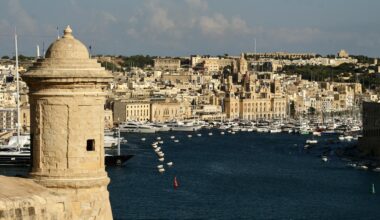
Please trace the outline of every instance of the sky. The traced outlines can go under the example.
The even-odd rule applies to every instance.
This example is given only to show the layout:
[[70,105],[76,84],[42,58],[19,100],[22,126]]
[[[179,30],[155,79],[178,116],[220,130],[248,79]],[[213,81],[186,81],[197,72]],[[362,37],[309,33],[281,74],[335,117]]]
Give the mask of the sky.
[[223,54],[237,55],[243,52],[253,52],[255,38],[257,52],[272,52],[276,51],[297,52],[310,52],[322,54],[335,54],[341,49],[346,49],[349,53],[380,57],[380,1],[373,0],[211,0],[61,0],[0,0],[0,55],[14,55],[13,35],[16,28],[19,37],[19,53],[31,56],[36,54],[36,45],[47,48],[57,37],[57,26],[61,35],[68,23],[73,28],[73,34],[87,46],[91,45],[93,54],[126,55],[144,54],[163,56],[188,56],[194,54],[214,55]]

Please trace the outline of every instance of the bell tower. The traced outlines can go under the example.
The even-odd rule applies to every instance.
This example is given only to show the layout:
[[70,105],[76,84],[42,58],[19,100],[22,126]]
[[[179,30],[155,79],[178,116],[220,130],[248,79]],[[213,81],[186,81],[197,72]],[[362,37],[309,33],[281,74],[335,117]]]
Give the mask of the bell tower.
[[63,37],[53,42],[47,50],[45,59],[38,59],[29,72],[23,75],[23,79],[27,84],[29,88],[31,120],[32,168],[30,175],[36,182],[58,193],[66,195],[71,199],[74,219],[112,219],[112,214],[107,187],[109,179],[105,170],[104,159],[104,115],[105,89],[112,78],[111,74],[107,72],[94,59],[90,59],[87,47],[73,37],[71,28],[68,26],[64,31]]

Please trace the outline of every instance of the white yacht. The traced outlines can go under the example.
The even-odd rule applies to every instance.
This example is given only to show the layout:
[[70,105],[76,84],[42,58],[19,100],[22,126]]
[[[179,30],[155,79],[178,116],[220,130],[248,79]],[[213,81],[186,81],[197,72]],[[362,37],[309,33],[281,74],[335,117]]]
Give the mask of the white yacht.
[[112,136],[108,135],[105,135],[104,138],[104,148],[110,148],[117,147],[118,143],[118,141],[123,142],[124,138],[122,137],[120,137],[120,140],[118,137],[114,137],[112,134]]
[[195,124],[191,122],[187,122],[175,121],[177,122],[173,122],[167,123],[167,125],[170,129],[172,131],[196,131],[200,129],[202,127],[199,125],[193,125]]
[[157,129],[147,124],[144,124],[136,122],[126,122],[128,123],[124,123],[119,126],[120,132],[140,133],[154,133],[158,130]]
[[21,149],[26,148],[30,148],[30,135],[20,135],[19,137],[15,136],[11,136],[8,142],[8,144],[0,146],[0,150],[11,149],[16,149],[17,147],[17,145],[19,145]]
[[149,125],[156,129],[157,132],[165,132],[170,131],[170,129],[166,124],[158,123],[153,123],[149,124]]

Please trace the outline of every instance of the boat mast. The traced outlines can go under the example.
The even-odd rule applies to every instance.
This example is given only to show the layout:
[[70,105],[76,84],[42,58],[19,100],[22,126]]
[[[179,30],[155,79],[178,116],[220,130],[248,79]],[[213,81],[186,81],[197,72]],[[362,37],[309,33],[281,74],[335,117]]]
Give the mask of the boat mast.
[[120,127],[118,127],[118,143],[117,154],[119,157],[121,153],[120,150]]
[[15,59],[16,65],[15,63],[16,79],[16,84],[17,92],[16,96],[17,112],[17,121],[16,125],[17,133],[17,148],[19,151],[20,145],[20,108],[19,91],[19,81],[18,58],[18,44],[17,39],[18,41],[16,30],[15,33]]

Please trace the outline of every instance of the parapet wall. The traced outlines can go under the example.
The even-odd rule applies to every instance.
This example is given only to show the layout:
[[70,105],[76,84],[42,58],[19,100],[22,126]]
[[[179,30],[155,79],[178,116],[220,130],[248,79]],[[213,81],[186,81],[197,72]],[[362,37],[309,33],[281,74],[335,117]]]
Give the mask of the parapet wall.
[[39,220],[52,219],[73,219],[72,216],[71,203],[67,197],[53,192],[36,183],[30,179],[0,176],[0,220],[27,219]]

